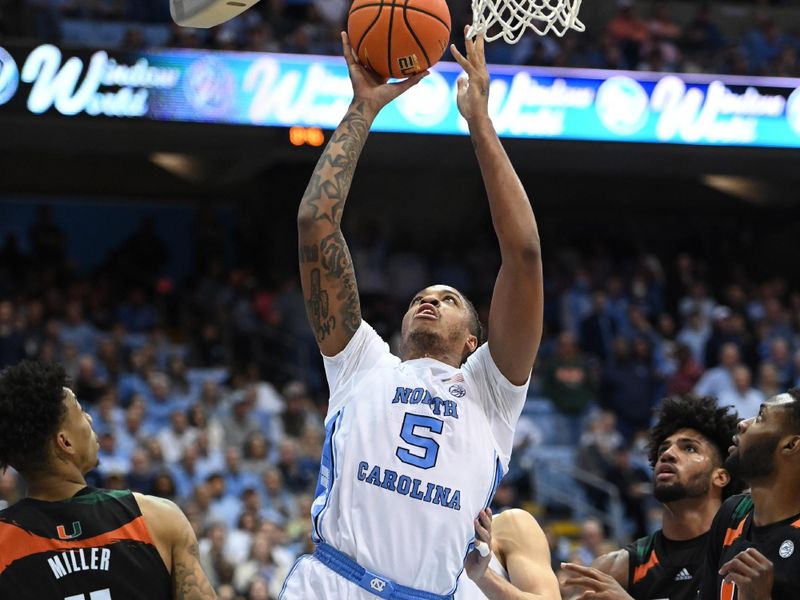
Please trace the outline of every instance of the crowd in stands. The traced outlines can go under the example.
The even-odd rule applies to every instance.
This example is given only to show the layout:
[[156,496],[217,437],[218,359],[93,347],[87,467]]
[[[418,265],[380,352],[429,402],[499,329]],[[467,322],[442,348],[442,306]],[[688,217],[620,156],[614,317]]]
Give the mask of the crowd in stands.
[[[91,274],[82,274],[66,260],[66,234],[43,206],[28,231],[25,245],[9,234],[0,248],[0,367],[27,358],[64,363],[78,398],[92,415],[101,447],[99,467],[89,475],[91,484],[113,488],[127,487],[178,501],[198,533],[202,563],[223,598],[274,599],[295,557],[311,548],[309,517],[324,434],[325,386],[295,277],[270,285],[246,264],[229,269],[211,255],[198,252],[198,273],[187,282],[174,282],[162,274],[168,250],[148,219]],[[800,382],[800,291],[784,278],[752,279],[741,269],[720,283],[704,260],[685,254],[658,256],[646,253],[623,260],[595,249],[589,256],[566,247],[549,250],[546,260],[545,335],[532,380],[529,404],[548,407],[549,428],[528,410],[522,416],[512,468],[493,502],[496,510],[512,506],[534,507],[538,496],[529,458],[538,447],[572,447],[578,467],[603,477],[618,488],[631,533],[647,532],[657,520],[650,494],[644,433],[660,397],[692,391],[717,397],[720,403],[734,405],[743,417],[753,416],[761,400]],[[399,318],[411,294],[433,281],[452,284],[474,298],[484,321],[499,259],[493,241],[471,236],[469,245],[427,257],[372,231],[350,235],[365,317],[387,340],[397,343]],[[568,558],[586,563],[611,546],[601,522],[588,518],[570,538],[542,513],[540,517],[551,539],[554,563]],[[23,492],[14,473],[0,476],[0,502],[11,503]],[[608,496],[587,488],[587,501],[605,511]],[[199,227],[197,245],[208,253],[212,238]]]
[[[498,42],[487,46],[489,62],[505,64],[680,72],[708,72],[721,74],[800,76],[800,30],[769,17],[768,5],[790,5],[789,0],[749,2],[760,6],[748,25],[735,31],[726,31],[715,18],[714,3],[698,3],[693,17],[679,22],[672,16],[669,3],[616,0],[616,12],[604,28],[591,28],[583,33],[571,32],[563,38],[552,36],[543,38],[531,33],[514,47]],[[339,32],[343,29],[349,4],[348,0],[264,0],[241,16],[210,31],[180,28],[171,24],[167,0],[29,0],[23,2],[0,4],[0,35],[37,38],[69,44],[136,50],[154,46],[311,54],[340,54]],[[452,2],[453,30],[459,32],[471,19],[468,2]]]

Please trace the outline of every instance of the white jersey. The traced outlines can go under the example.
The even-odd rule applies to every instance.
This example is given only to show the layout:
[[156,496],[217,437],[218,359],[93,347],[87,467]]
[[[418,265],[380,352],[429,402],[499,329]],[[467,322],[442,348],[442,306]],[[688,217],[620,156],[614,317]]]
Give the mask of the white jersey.
[[[483,594],[476,584],[467,576],[466,572],[463,572],[459,579],[458,587],[453,600],[486,600],[487,597]],[[488,568],[494,571],[505,580],[510,581],[508,573],[504,566],[499,561],[493,552],[491,558]]]
[[526,397],[527,385],[515,386],[500,373],[485,343],[459,369],[430,358],[401,361],[365,321],[343,351],[333,357],[324,357],[330,397],[319,483],[312,509],[315,541],[323,541],[344,553],[370,571],[415,589],[441,595],[453,594],[469,544],[474,540],[473,519],[489,504],[510,460],[514,430]]

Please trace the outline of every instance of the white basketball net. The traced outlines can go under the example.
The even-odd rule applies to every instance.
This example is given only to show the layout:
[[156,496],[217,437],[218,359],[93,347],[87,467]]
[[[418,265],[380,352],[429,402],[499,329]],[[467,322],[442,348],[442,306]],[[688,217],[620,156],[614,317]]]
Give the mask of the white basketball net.
[[[551,32],[560,37],[570,29],[582,32],[585,28],[584,24],[577,18],[582,0],[472,0],[473,22],[467,37],[482,34],[488,42],[501,38],[510,44],[518,43],[527,30],[531,29],[543,37]],[[496,25],[500,29],[494,29]]]

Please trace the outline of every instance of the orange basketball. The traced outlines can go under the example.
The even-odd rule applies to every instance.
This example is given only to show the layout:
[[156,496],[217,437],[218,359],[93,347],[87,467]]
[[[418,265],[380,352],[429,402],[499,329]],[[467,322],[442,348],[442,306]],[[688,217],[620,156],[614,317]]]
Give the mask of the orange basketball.
[[385,77],[405,78],[428,69],[439,61],[448,45],[451,29],[451,19],[446,0],[354,0],[349,12],[348,33],[352,47],[361,63]]

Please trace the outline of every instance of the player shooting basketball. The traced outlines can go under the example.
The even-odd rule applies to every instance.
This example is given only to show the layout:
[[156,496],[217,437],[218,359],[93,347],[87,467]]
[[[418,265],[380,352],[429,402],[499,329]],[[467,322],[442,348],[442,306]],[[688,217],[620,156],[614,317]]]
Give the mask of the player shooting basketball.
[[412,298],[402,321],[402,356],[391,355],[388,346],[362,318],[354,268],[340,227],[342,214],[357,163],[373,121],[382,108],[418,82],[423,75],[390,85],[357,63],[344,33],[343,46],[354,90],[354,100],[317,165],[298,211],[301,275],[308,315],[323,356],[331,393],[320,476],[312,513],[316,553],[297,560],[280,597],[288,599],[329,598],[451,598],[473,537],[478,517],[489,518],[485,510],[509,462],[514,429],[525,400],[528,381],[541,336],[543,300],[539,235],[530,202],[494,130],[488,111],[489,80],[482,39],[467,42],[467,56],[452,52],[469,77],[459,81],[458,108],[468,124],[486,187],[502,259],[490,310],[488,343],[481,345],[481,328],[474,308],[458,290],[442,285],[429,286]]

